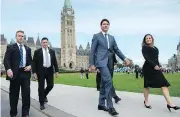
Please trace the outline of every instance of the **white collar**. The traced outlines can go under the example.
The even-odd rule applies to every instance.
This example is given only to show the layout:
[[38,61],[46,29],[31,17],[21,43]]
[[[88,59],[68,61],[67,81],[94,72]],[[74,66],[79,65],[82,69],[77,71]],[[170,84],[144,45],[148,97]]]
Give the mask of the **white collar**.
[[102,31],[103,35],[107,34],[108,35],[107,31],[106,33]]
[[[42,47],[43,50],[46,50],[46,49]],[[47,50],[47,51],[49,51],[48,47]]]
[[23,47],[23,44],[19,44],[17,41],[17,44],[18,46],[22,45]]

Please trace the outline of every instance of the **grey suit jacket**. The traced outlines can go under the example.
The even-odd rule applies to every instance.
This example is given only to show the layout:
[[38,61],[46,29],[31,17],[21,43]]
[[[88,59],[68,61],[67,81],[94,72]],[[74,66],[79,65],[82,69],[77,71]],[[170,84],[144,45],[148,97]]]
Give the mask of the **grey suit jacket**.
[[92,41],[91,49],[90,60],[90,65],[95,65],[97,67],[106,67],[108,63],[108,57],[110,53],[116,53],[120,59],[124,61],[125,57],[126,58],[123,54],[119,49],[113,36],[108,34],[109,42],[109,50],[108,48],[107,41],[102,32],[101,32],[97,34],[94,34]]

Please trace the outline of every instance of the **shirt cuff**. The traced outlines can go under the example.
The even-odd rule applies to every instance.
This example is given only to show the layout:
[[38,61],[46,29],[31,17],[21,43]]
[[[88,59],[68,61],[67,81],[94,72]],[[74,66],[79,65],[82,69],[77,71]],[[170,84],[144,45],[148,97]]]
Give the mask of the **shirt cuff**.
[[8,69],[7,72],[12,72],[12,70],[10,69]]
[[130,59],[126,58],[123,60],[126,61]]

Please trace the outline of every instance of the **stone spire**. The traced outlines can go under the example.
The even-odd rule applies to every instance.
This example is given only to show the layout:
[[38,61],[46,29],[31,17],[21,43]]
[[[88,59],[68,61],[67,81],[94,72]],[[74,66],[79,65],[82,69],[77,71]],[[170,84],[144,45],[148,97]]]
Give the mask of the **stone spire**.
[[39,37],[39,33],[38,32],[38,37],[36,41],[36,47],[41,47],[41,45]]
[[90,50],[90,45],[88,41],[86,49],[89,50]]

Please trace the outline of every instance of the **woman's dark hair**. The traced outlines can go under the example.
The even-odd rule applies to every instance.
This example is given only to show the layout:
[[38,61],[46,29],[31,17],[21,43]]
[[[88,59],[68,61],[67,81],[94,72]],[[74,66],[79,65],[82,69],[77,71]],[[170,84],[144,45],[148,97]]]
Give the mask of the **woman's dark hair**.
[[147,36],[151,36],[152,40],[152,46],[154,46],[154,39],[152,35],[150,34],[146,34],[143,39],[142,43],[142,47],[146,45],[149,46],[146,42],[146,38]]

